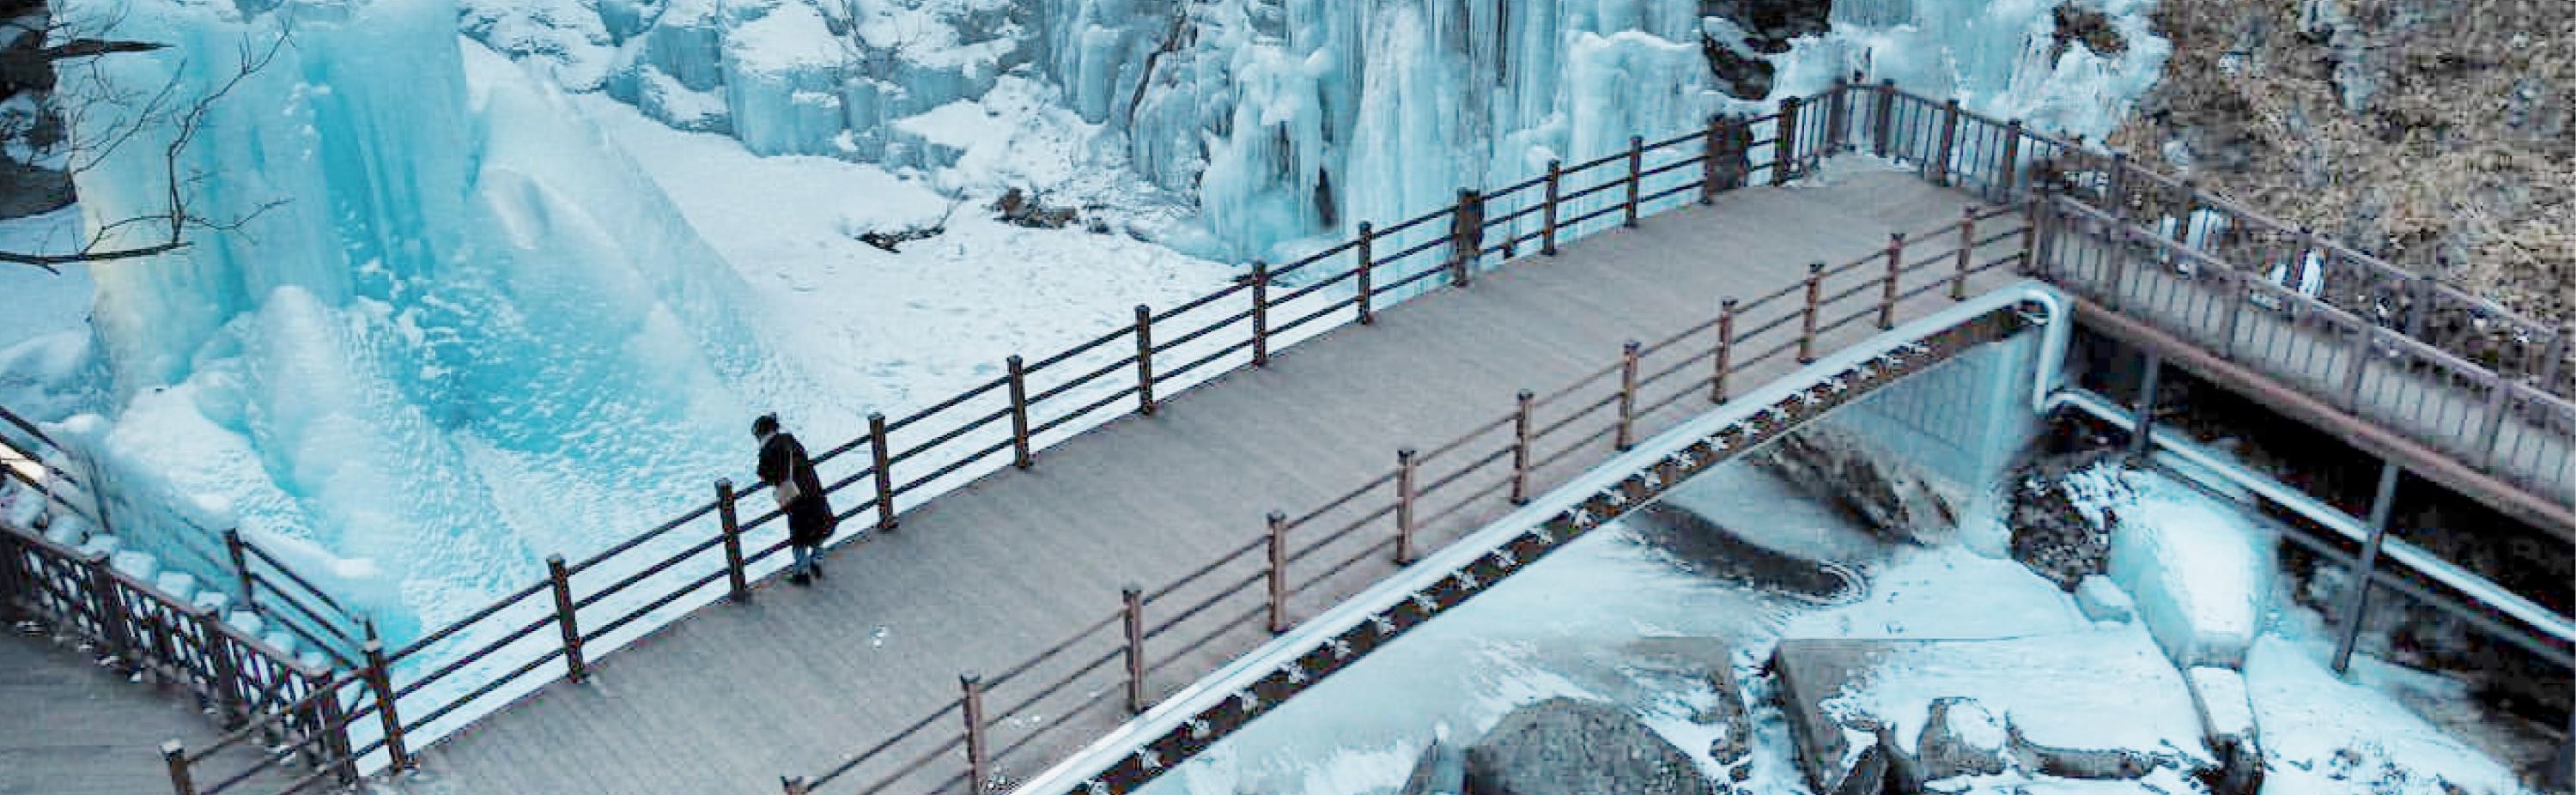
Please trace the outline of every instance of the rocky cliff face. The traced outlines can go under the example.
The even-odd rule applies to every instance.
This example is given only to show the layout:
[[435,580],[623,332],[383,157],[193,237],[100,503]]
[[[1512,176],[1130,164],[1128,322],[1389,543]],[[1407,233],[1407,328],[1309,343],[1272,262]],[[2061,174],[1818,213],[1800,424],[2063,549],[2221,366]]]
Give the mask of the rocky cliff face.
[[2160,162],[2285,221],[2307,225],[2419,271],[2461,280],[2520,309],[2547,317],[2576,318],[2576,144],[2567,137],[2576,90],[2576,19],[2563,3],[2538,0],[2196,0],[2158,4],[2156,25],[2175,47],[2163,79],[2112,142],[2147,162]]

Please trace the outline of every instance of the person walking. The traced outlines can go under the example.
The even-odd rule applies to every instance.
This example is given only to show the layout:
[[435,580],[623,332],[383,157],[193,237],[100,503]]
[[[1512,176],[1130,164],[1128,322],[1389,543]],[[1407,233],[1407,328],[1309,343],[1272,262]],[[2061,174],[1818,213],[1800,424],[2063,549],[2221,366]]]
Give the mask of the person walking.
[[785,581],[802,587],[824,573],[818,558],[818,549],[834,531],[838,520],[806,451],[793,435],[782,431],[775,413],[762,415],[753,422],[752,432],[761,444],[757,476],[770,487],[787,521],[792,559]]

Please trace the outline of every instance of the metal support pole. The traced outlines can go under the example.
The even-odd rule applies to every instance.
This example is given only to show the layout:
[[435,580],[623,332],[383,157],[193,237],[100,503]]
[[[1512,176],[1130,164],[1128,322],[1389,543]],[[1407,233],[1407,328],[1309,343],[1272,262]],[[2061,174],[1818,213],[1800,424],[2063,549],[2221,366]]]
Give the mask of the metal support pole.
[[1788,184],[1796,170],[1801,101],[1797,96],[1781,100],[1778,120],[1775,125],[1774,158],[1772,165],[1772,185],[1779,186]]
[[879,531],[893,531],[898,525],[896,512],[888,425],[883,414],[873,412],[868,415],[873,476],[875,488]]
[[1821,295],[1821,282],[1823,270],[1827,267],[1825,262],[1815,262],[1810,264],[1808,276],[1804,284],[1804,293],[1801,336],[1797,346],[1796,360],[1802,365],[1813,363],[1816,358],[1813,351],[1818,323],[1819,303]]
[[2158,399],[2163,365],[2160,354],[2153,350],[2148,350],[2144,352],[2141,368],[2141,384],[2138,397],[2134,410],[2136,420],[2126,452],[2133,458],[2142,458],[2150,453],[2153,425]]
[[969,769],[969,791],[975,795],[989,795],[993,790],[983,697],[983,683],[979,674],[969,672],[959,675],[961,690],[961,710],[966,726],[965,744]]
[[1891,233],[1886,255],[1886,271],[1882,280],[1882,292],[1877,321],[1878,328],[1882,331],[1893,329],[1900,282],[1904,269],[1903,257],[1905,246],[1905,234],[1899,232]]
[[1727,380],[1732,367],[1731,357],[1738,298],[1728,297],[1722,299],[1717,328],[1718,339],[1715,350],[1711,388],[1711,403],[1722,404],[1729,400]]
[[1960,114],[1960,107],[1955,97],[1944,101],[1942,128],[1934,158],[1928,162],[1927,172],[1934,184],[1946,187],[1953,184],[1951,177],[1951,164],[1954,157]]
[[1251,292],[1253,305],[1250,310],[1250,320],[1252,324],[1252,366],[1265,368],[1269,362],[1268,292],[1269,266],[1265,261],[1257,259],[1252,262],[1252,277]]
[[1631,136],[1627,157],[1627,161],[1629,173],[1625,188],[1625,193],[1623,227],[1633,228],[1638,225],[1643,174],[1642,163],[1644,144],[1642,136]]
[[1125,641],[1125,661],[1127,670],[1126,703],[1129,715],[1141,714],[1146,708],[1146,679],[1147,665],[1144,644],[1143,592],[1140,586],[1130,585],[1122,588],[1122,619]]
[[197,795],[183,744],[178,739],[169,739],[160,747],[175,795]]
[[1396,508],[1397,534],[1395,553],[1395,563],[1400,567],[1410,565],[1413,560],[1413,540],[1416,493],[1415,484],[1418,471],[1415,448],[1406,447],[1398,450],[1397,504]]
[[2344,629],[2339,638],[2332,668],[2339,674],[2347,672],[2359,633],[2365,622],[2376,562],[2391,521],[2393,503],[2401,469],[2395,462],[2384,462],[2370,514],[2370,534],[2362,549],[2354,571],[2354,579],[2348,595]]
[[737,497],[733,484],[729,479],[718,479],[715,484],[722,543],[726,560],[731,599],[736,602],[749,602],[753,596],[748,581],[738,514]]
[[1525,505],[1529,501],[1527,478],[1531,465],[1531,451],[1533,427],[1534,393],[1528,390],[1521,390],[1516,396],[1516,411],[1514,417],[1514,446],[1512,452],[1513,473],[1510,487],[1509,502],[1514,505]]
[[1976,223],[1980,208],[1975,205],[1964,206],[1960,228],[1959,245],[1955,260],[1954,273],[1949,292],[1953,302],[1964,301],[1966,294],[1966,284],[1973,267],[1973,254],[1977,242]]
[[1150,417],[1157,413],[1158,407],[1154,391],[1155,376],[1152,362],[1153,346],[1151,331],[1152,316],[1148,305],[1139,304],[1134,307],[1137,373],[1139,381],[1138,393],[1139,401],[1139,411],[1142,415]]
[[561,633],[568,677],[573,683],[583,683],[587,678],[587,667],[583,652],[583,642],[576,615],[576,603],[571,590],[568,565],[560,554],[547,556],[546,561],[557,614],[557,623]]
[[1478,190],[1462,189],[1458,193],[1458,202],[1453,214],[1451,273],[1453,285],[1466,287],[1471,285],[1477,259],[1482,255],[1483,199]]
[[1641,342],[1630,340],[1623,344],[1621,357],[1620,388],[1617,403],[1618,412],[1615,433],[1614,449],[1624,452],[1633,446],[1634,432],[1635,408],[1639,377]]
[[1269,602],[1267,628],[1272,635],[1285,633],[1289,626],[1287,618],[1287,521],[1284,512],[1273,511],[1266,516],[1268,565],[1267,577]]
[[1375,264],[1373,256],[1374,231],[1372,223],[1363,221],[1358,224],[1358,236],[1355,244],[1357,288],[1354,300],[1360,325],[1370,325],[1374,323],[1373,304],[1373,271]]
[[1542,207],[1542,254],[1548,256],[1558,255],[1558,239],[1562,178],[1561,160],[1551,159],[1548,164],[1544,189],[1544,203]]
[[397,713],[397,699],[390,681],[389,667],[380,640],[370,639],[363,644],[362,653],[367,666],[361,671],[374,695],[383,735],[383,747],[389,757],[388,772],[398,772],[411,767],[412,762],[407,751],[402,722]]
[[1013,355],[1006,358],[1007,380],[1013,436],[1014,467],[1025,470],[1033,466],[1033,458],[1031,449],[1030,414],[1027,396],[1025,370],[1022,357]]

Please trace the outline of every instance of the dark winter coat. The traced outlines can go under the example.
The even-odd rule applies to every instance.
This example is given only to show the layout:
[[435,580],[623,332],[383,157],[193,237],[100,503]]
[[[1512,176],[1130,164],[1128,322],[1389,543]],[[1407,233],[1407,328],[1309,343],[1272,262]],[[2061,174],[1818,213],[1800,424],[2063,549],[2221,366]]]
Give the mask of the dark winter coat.
[[790,543],[815,547],[830,537],[837,522],[822,484],[805,450],[792,434],[782,432],[772,435],[762,447],[757,475],[773,488],[791,478],[801,495],[785,507]]

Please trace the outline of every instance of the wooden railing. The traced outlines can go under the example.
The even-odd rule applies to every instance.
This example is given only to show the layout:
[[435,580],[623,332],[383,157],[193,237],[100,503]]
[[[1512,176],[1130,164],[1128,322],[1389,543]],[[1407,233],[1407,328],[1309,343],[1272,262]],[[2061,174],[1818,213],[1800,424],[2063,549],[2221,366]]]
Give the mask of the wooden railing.
[[1276,513],[1232,551],[1158,588],[1125,588],[1121,605],[1039,653],[993,676],[963,675],[957,700],[810,777],[785,777],[786,792],[922,793],[1004,791],[1014,777],[1043,769],[1110,726],[1283,631],[1651,434],[1729,399],[1731,392],[1787,373],[1827,349],[1893,327],[1900,305],[1963,300],[1971,276],[2021,263],[2029,241],[2019,208],[1971,209],[1960,221],[1918,238],[1895,237],[1886,248],[1841,265],[1813,264],[1807,278],[1751,300],[1723,299],[1710,319],[1655,342],[1627,342],[1616,358],[1574,382],[1543,394],[1521,392],[1510,411],[1434,448],[1395,450],[1391,468],[1340,497],[1296,514]]

